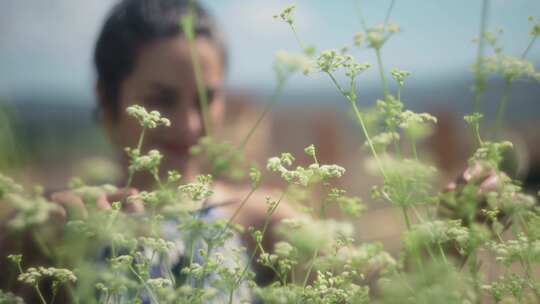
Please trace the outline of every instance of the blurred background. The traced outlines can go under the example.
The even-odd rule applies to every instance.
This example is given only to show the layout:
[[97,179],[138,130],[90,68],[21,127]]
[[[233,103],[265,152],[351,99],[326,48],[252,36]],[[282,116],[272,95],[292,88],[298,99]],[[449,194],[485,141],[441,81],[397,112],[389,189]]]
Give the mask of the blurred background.
[[[0,171],[7,172],[28,184],[39,183],[51,188],[63,188],[69,177],[99,166],[108,167],[114,154],[95,121],[94,77],[92,54],[96,37],[107,12],[116,1],[110,0],[77,1],[3,0],[0,16]],[[470,134],[461,116],[472,111],[472,75],[470,67],[475,61],[477,46],[472,41],[479,34],[481,0],[425,1],[397,1],[390,20],[400,25],[403,31],[392,38],[382,51],[386,71],[396,68],[412,72],[401,95],[406,107],[416,111],[427,111],[440,118],[432,136],[423,143],[423,155],[442,169],[440,184],[444,185],[464,169],[472,148]],[[309,76],[297,75],[288,82],[279,103],[265,121],[250,148],[251,157],[261,162],[284,150],[301,156],[304,147],[312,143],[318,147],[321,162],[342,164],[349,170],[343,187],[368,201],[373,178],[366,174],[362,160],[367,153],[362,147],[363,138],[348,113],[348,105],[324,76],[315,74]],[[202,1],[218,19],[228,42],[230,61],[228,74],[229,112],[227,127],[233,140],[243,135],[267,101],[276,83],[272,67],[275,52],[281,50],[299,53],[299,49],[289,27],[271,17],[292,2],[255,0],[213,1]],[[297,0],[297,29],[304,42],[321,50],[352,45],[354,33],[361,31],[359,2],[369,27],[382,23],[390,0],[356,1]],[[520,161],[516,172],[528,188],[537,189],[539,184],[540,158],[539,144],[540,84],[532,80],[516,81],[511,92],[507,119],[508,137],[516,143]],[[507,53],[518,57],[530,41],[528,15],[540,11],[540,2],[535,0],[491,0],[487,30],[505,29],[500,41]],[[383,204],[371,204],[370,209],[357,224],[360,237],[366,239],[390,240],[401,227],[400,216]],[[371,107],[382,94],[376,65],[359,78],[361,108]],[[481,106],[488,125],[494,114],[502,88],[502,79],[491,77]],[[360,62],[377,63],[372,50],[352,51]],[[539,68],[540,45],[535,45],[527,57]],[[382,221],[392,224],[369,229]]]

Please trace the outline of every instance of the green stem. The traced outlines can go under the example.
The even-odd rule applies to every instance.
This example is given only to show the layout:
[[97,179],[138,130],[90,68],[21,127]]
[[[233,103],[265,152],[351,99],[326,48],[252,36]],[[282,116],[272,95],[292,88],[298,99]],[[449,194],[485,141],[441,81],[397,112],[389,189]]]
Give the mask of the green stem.
[[386,13],[386,15],[384,21],[384,27],[385,29],[387,25],[392,11],[395,3],[395,0],[392,0],[390,5]]
[[362,9],[361,0],[358,0],[357,3],[359,19],[360,19],[360,23],[364,31],[367,31],[367,25],[366,21],[362,12]]
[[137,272],[133,267],[134,266],[129,265],[129,268],[131,271],[136,277],[143,285],[147,291],[149,296],[151,299],[152,303],[156,303],[157,304],[159,303],[155,297],[152,290],[144,280]]
[[409,217],[407,212],[407,208],[406,206],[402,206],[402,211],[405,222],[407,229],[408,230],[410,231],[411,229],[411,225]]
[[316,249],[311,259],[310,260],[310,265],[306,274],[303,281],[303,288],[305,289],[306,286],[310,276],[315,263],[315,260],[319,252],[319,248]]
[[[470,269],[471,275],[473,279],[473,286],[477,295],[480,295],[480,290],[481,290],[480,286],[479,273],[478,261],[478,257],[475,251],[472,255],[472,259],[470,265]],[[478,299],[477,303],[480,303],[480,297],[478,297]]]
[[32,235],[35,241],[38,246],[40,251],[47,257],[53,259],[55,259],[55,257],[53,253],[47,246],[41,237],[34,231],[32,231]]
[[527,47],[524,51],[521,56],[521,59],[525,59],[525,58],[530,50],[534,44],[538,36],[535,35],[530,41]]
[[409,140],[411,141],[411,146],[413,155],[416,161],[417,159],[417,162],[419,158],[418,157],[417,149],[416,145],[416,141],[413,139]]
[[203,277],[202,275],[200,281],[196,283],[196,288],[203,288],[204,286],[204,280],[205,280],[207,276],[206,274],[208,266],[208,260],[212,259],[211,258],[211,253],[214,248],[213,247],[213,243],[209,242],[211,243],[207,243],[207,251],[206,256],[207,262],[206,260],[202,268]]
[[434,262],[438,261],[437,260],[429,244],[427,243],[424,244],[429,255]]
[[42,304],[47,304],[47,303],[42,294],[37,283],[36,285],[35,283],[34,288],[38,295]]
[[437,243],[439,251],[440,254],[445,264],[448,264],[448,261],[445,253],[443,249],[441,244],[439,243]]
[[[265,220],[261,234],[263,239],[269,224],[270,220],[270,219],[273,213],[278,207],[280,203],[286,194],[289,188],[288,184],[280,196],[274,207],[270,209],[265,219]],[[236,288],[242,281],[254,259],[257,252],[257,248],[256,246],[252,253],[248,262],[244,268],[238,280],[237,280],[235,284]],[[232,294],[235,288],[233,288],[229,296],[229,304],[231,304],[233,298]]]
[[258,188],[253,187],[246,196],[241,202],[239,207],[237,208],[233,214],[229,219],[227,223],[227,227],[229,227],[230,226],[232,222],[236,217],[249,199],[252,195],[257,189]]
[[502,130],[503,124],[503,119],[506,109],[508,101],[509,93],[511,89],[511,85],[512,83],[510,79],[506,79],[505,85],[501,99],[498,105],[495,124],[495,131],[494,138],[496,141],[499,137]]
[[216,238],[217,239],[219,239],[230,227],[233,221],[247,202],[252,195],[257,189],[254,186],[244,198],[241,202],[239,206],[232,215],[227,222],[227,223],[223,230],[222,229]]
[[[133,180],[134,174],[135,173],[130,170],[129,169],[128,178],[125,186],[125,190],[126,190],[121,200],[122,204],[124,202],[127,196],[127,189],[132,186],[131,185]],[[146,127],[143,127],[140,135],[138,141],[136,149],[139,151],[139,154],[141,151],[145,136],[146,132]]]
[[423,223],[425,221],[421,214],[420,213],[413,204],[412,206],[411,204],[411,209],[412,209],[416,217],[420,223]]
[[384,179],[386,179],[386,175],[379,157],[374,147],[373,143],[366,127],[364,121],[360,112],[356,104],[356,101],[349,98],[347,93],[339,84],[331,72],[327,72],[333,83],[341,94],[349,101],[353,109],[356,118],[360,125],[365,136],[373,156]]
[[181,26],[189,46],[196,86],[199,102],[201,109],[203,121],[203,126],[205,131],[205,135],[212,136],[212,130],[208,112],[208,98],[200,65],[199,58],[195,42],[194,24],[196,23],[196,15],[194,12],[194,1],[190,1],[190,5],[189,14],[181,18]]
[[387,98],[388,94],[388,85],[386,77],[384,71],[383,62],[382,64],[381,48],[376,48],[375,51],[377,59],[378,68],[380,76],[383,89],[383,95],[385,99]]
[[485,73],[483,67],[484,62],[483,58],[485,43],[485,37],[486,26],[489,8],[489,0],[483,0],[482,3],[479,34],[479,38],[477,52],[477,69],[475,73],[474,105],[474,112],[480,112],[481,96],[485,89]]
[[241,143],[239,149],[243,150],[257,128],[264,118],[272,108],[277,102],[283,90],[284,86],[286,82],[286,79],[278,79],[278,82],[272,95],[270,100],[267,104],[263,111],[260,115],[257,120]]
[[295,24],[289,24],[291,29],[292,30],[296,40],[298,44],[304,53],[306,50],[303,43],[302,42],[298,34],[294,25]]
[[474,124],[473,128],[476,139],[478,142],[479,146],[482,146],[483,142],[481,138],[480,131],[479,132],[480,125],[479,127],[479,122],[478,122]]

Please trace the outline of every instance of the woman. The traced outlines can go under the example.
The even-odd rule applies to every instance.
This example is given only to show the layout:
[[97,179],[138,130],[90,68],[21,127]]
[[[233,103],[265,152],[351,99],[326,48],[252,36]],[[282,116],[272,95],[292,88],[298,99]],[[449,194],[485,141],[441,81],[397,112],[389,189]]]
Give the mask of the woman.
[[[164,156],[160,171],[178,170],[186,180],[191,180],[202,171],[198,164],[190,155],[189,150],[204,133],[203,121],[190,48],[178,21],[187,14],[193,4],[195,38],[194,43],[208,100],[208,115],[215,131],[219,131],[225,112],[226,104],[224,87],[227,64],[227,52],[224,41],[215,21],[204,8],[188,0],[125,0],[115,6],[105,22],[96,44],[94,59],[97,75],[96,93],[102,125],[111,141],[119,150],[123,158],[124,168],[127,168],[127,158],[123,148],[136,146],[140,130],[136,122],[126,114],[125,109],[134,104],[139,104],[150,110],[157,110],[171,121],[170,128],[161,128],[156,132],[147,132],[145,136],[145,148],[159,150]],[[214,194],[210,199],[209,205],[224,205],[214,210],[218,217],[229,218],[250,190],[231,187],[217,181],[214,185]],[[265,194],[259,192],[252,197],[234,220],[246,228],[252,226],[261,230],[266,214]],[[284,204],[275,211],[265,243],[266,249],[271,249],[276,239],[272,229],[283,218],[292,216],[294,212]],[[132,185],[136,190],[147,190],[153,186],[153,178],[149,174],[135,176]],[[255,247],[247,231],[243,238],[250,251]],[[264,275],[259,277],[260,282],[265,280]]]

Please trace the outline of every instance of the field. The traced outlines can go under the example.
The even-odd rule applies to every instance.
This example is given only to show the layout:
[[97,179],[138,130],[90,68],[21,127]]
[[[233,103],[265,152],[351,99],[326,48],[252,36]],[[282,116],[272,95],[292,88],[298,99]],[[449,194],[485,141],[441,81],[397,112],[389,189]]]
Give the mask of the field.
[[[0,280],[0,303],[82,303],[540,303],[540,216],[538,180],[522,178],[523,154],[507,131],[509,124],[518,125],[516,116],[535,115],[532,108],[515,109],[512,98],[537,99],[540,73],[527,58],[538,46],[540,20],[529,16],[529,41],[518,54],[508,54],[499,37],[513,34],[486,28],[488,0],[483,0],[478,29],[476,62],[472,62],[470,104],[461,103],[462,122],[457,126],[444,115],[413,111],[418,105],[410,106],[406,92],[414,83],[410,72],[385,65],[383,49],[402,29],[392,21],[395,1],[391,1],[384,18],[375,27],[361,18],[362,31],[351,35],[351,45],[319,51],[315,41],[304,41],[295,14],[303,8],[290,5],[272,17],[297,41],[297,49],[277,52],[274,65],[275,90],[268,95],[268,102],[258,107],[245,107],[246,95],[232,95],[224,131],[230,137],[215,136],[208,101],[197,57],[193,15],[186,15],[178,22],[190,46],[205,135],[190,149],[192,157],[203,163],[203,173],[188,181],[184,172],[159,170],[166,155],[147,146],[148,135],[166,131],[172,125],[166,114],[135,104],[124,110],[137,127],[137,146],[127,147],[125,169],[112,164],[102,136],[86,125],[82,130],[53,128],[49,132],[66,134],[68,144],[51,146],[57,163],[69,162],[81,176],[72,178],[65,193],[49,195],[66,186],[50,182],[62,180],[66,173],[41,165],[37,146],[32,146],[31,136],[43,131],[40,121],[23,129],[9,119],[10,108],[0,123],[0,167],[11,175],[0,173],[0,265],[5,271]],[[280,108],[281,101],[296,98],[286,93],[289,79],[301,75],[322,77],[336,89],[329,109],[349,119],[323,111],[310,111],[308,102],[297,105],[304,118]],[[213,217],[208,202],[219,198],[219,183],[224,180],[237,186],[240,194],[226,215]],[[240,226],[254,200],[261,200],[262,220],[253,227]],[[380,91],[363,92],[363,73],[375,69],[380,77]],[[151,180],[155,189],[137,192],[129,191],[141,175]],[[35,154],[25,173],[12,166],[24,157],[16,148]],[[374,53],[376,63],[359,62],[357,51]],[[35,180],[50,180],[46,190],[24,179],[29,175]],[[295,133],[306,135],[313,144],[300,147]],[[125,171],[128,175],[123,186],[110,185]],[[291,209],[294,216],[280,216],[283,205]],[[70,159],[70,150],[91,151]],[[522,139],[535,132],[523,124]],[[533,152],[526,159],[533,165],[537,156]],[[460,141],[466,131],[471,142]]]

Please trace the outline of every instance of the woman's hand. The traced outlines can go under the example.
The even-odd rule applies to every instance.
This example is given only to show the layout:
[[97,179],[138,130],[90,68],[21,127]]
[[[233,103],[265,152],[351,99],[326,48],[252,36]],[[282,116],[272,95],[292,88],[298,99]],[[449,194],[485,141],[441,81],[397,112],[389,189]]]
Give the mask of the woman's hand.
[[458,190],[464,186],[468,184],[473,184],[478,185],[478,195],[492,191],[496,191],[500,187],[501,183],[501,178],[507,176],[502,172],[498,172],[493,169],[489,169],[477,163],[472,166],[466,169],[461,176],[460,176],[453,182],[449,184],[444,188],[445,192],[449,192]]
[[[63,221],[76,218],[81,219],[86,219],[88,216],[88,207],[85,203],[83,197],[74,190],[68,190],[66,191],[56,192],[51,195],[51,201],[59,205],[62,208],[57,208],[54,212],[53,216],[62,220]],[[127,213],[141,213],[144,211],[144,207],[141,201],[136,200],[134,201],[126,202],[126,198],[138,194],[138,190],[134,188],[123,188],[110,193],[103,191],[96,192],[94,197],[95,209],[105,211],[112,209],[112,203],[117,202],[121,202],[123,211]]]
[[[442,217],[462,220],[463,225],[468,226],[474,222],[479,223],[490,223],[493,219],[488,216],[485,211],[489,209],[488,198],[489,193],[497,192],[501,192],[510,179],[505,173],[477,163],[467,168],[454,182],[447,185],[444,189],[438,212]],[[498,210],[497,220],[503,223],[507,224],[508,216],[504,210]]]

